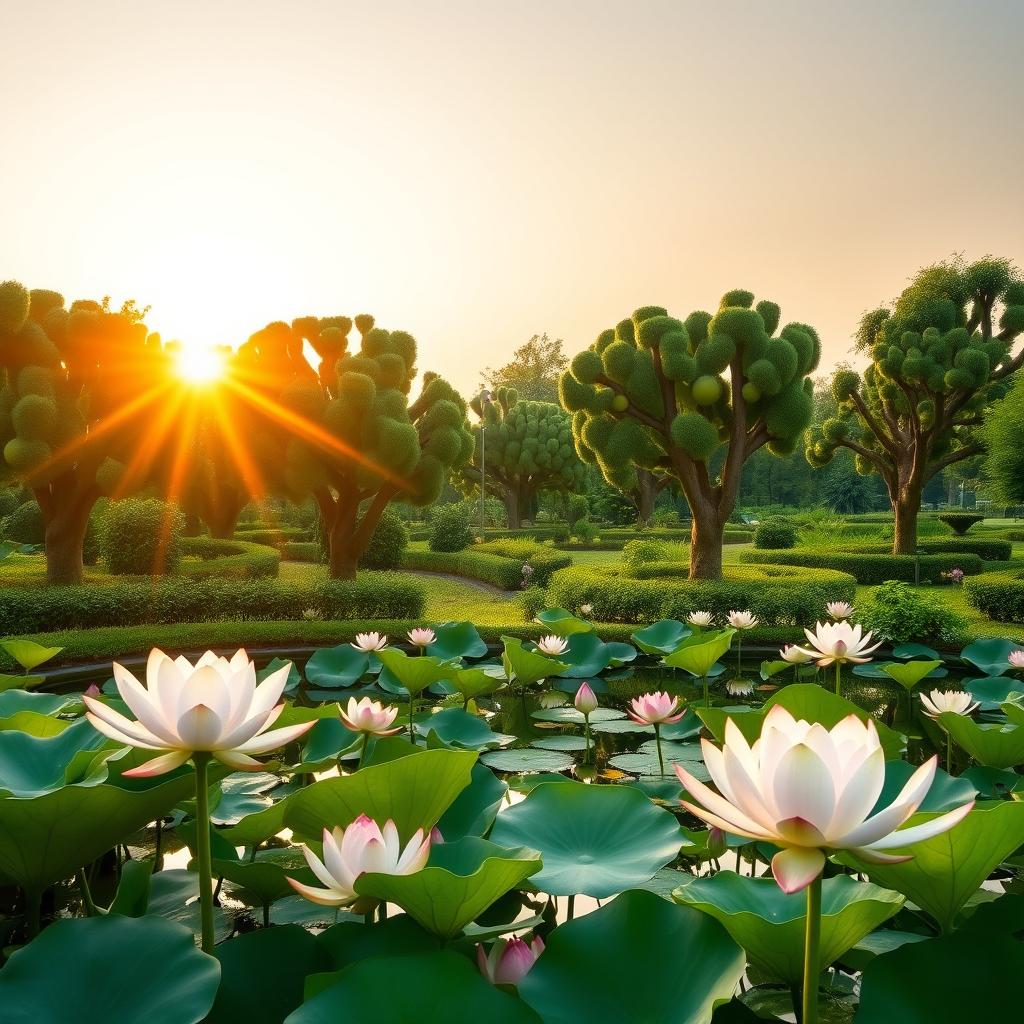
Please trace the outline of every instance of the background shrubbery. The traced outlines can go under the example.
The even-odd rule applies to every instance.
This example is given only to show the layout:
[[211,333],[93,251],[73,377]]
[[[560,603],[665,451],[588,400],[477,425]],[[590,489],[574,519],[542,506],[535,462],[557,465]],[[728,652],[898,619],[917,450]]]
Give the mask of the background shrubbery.
[[783,517],[772,517],[763,521],[758,525],[754,535],[754,546],[759,549],[787,549],[795,546],[797,539],[797,528],[793,522]]
[[922,640],[930,644],[959,644],[964,638],[966,624],[963,618],[935,599],[917,592],[906,583],[888,582],[876,588],[870,601],[858,611],[858,621],[867,629],[874,631],[877,638],[883,638],[890,643],[896,644]]
[[467,504],[461,502],[448,505],[435,506],[431,514],[431,526],[428,543],[432,552],[461,552],[473,541],[473,533],[471,527],[471,509]]
[[409,540],[408,529],[399,514],[389,506],[383,512],[368,546],[359,560],[359,568],[363,569],[384,570],[397,568],[401,565]]
[[171,574],[176,570],[181,554],[181,542],[185,518],[176,507],[155,499],[126,498],[108,503],[103,511],[99,526],[99,546],[104,561],[110,572],[116,575],[160,575]]

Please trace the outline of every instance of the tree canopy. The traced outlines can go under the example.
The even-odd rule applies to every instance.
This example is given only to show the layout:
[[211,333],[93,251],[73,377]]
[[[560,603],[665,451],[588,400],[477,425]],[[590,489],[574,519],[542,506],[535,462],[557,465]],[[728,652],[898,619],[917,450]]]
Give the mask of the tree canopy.
[[986,418],[981,433],[986,452],[983,464],[983,470],[987,485],[995,498],[1007,504],[1014,505],[1024,504],[1024,375],[1015,379],[1014,385],[1002,402],[998,404]]
[[558,403],[558,378],[568,363],[568,358],[563,351],[563,340],[552,339],[546,334],[534,335],[524,344],[516,349],[511,360],[499,369],[488,368],[480,376],[485,387],[492,390],[503,388],[515,390],[521,400]]

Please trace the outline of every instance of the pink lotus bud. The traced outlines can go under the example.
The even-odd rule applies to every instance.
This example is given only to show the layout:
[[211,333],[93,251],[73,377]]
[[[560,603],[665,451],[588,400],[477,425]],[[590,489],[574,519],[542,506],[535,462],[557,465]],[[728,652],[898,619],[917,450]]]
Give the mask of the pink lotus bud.
[[89,686],[85,691],[85,695],[93,698],[101,696],[101,691],[98,685],[94,683],[89,685]]
[[707,845],[707,850],[710,857],[717,859],[724,855],[728,849],[726,832],[718,827],[711,827],[708,834]]
[[598,706],[598,700],[594,692],[588,683],[584,682],[578,690],[574,699],[574,704],[577,710],[588,718]]
[[529,945],[518,937],[497,940],[492,946],[489,953],[485,953],[483,945],[477,944],[477,963],[482,975],[494,985],[517,985],[530,970],[544,949],[543,941],[538,935]]

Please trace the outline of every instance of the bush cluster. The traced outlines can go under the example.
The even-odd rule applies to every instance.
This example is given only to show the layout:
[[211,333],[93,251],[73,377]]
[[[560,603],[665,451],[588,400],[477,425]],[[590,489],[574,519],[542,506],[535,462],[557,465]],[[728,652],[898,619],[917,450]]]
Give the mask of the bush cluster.
[[4,533],[4,538],[19,544],[34,545],[40,545],[44,543],[45,528],[41,509],[35,501],[31,500],[18,505],[6,518]]
[[757,526],[754,536],[754,547],[760,549],[787,549],[795,546],[797,539],[797,530],[794,522],[782,517],[773,517],[764,520]]
[[125,580],[102,586],[88,584],[70,587],[0,587],[0,634],[22,634],[65,629],[86,629],[154,623],[180,623],[226,620],[301,620],[306,609],[316,608],[325,620],[354,619],[421,619],[425,605],[425,592],[420,582],[392,574],[365,573],[352,581],[323,581],[312,584],[285,584],[275,581],[164,578],[155,584],[141,580]]
[[383,511],[369,543],[359,560],[358,564],[361,569],[385,570],[397,568],[401,563],[409,541],[409,537],[407,527],[397,511],[389,507]]
[[178,573],[196,579],[255,579],[272,578],[278,575],[281,556],[277,550],[262,544],[236,540],[225,540],[206,537],[183,537],[180,542],[181,554],[200,560],[179,562]]
[[464,551],[473,540],[470,508],[464,503],[435,506],[431,514],[431,526],[428,543],[431,551],[452,553]]
[[280,546],[281,559],[287,561],[317,563],[324,561],[324,551],[320,544],[314,541],[287,541]]
[[[940,540],[925,539],[920,541],[918,546],[929,554],[971,554],[987,561],[1008,561],[1012,555],[1012,544],[1008,539],[983,537],[950,537]],[[870,554],[891,553],[891,546],[883,543],[866,543],[853,546],[841,545],[843,549]]]
[[984,568],[981,557],[974,554],[931,553],[919,556],[901,555],[897,556],[890,553],[866,553],[862,551],[829,549],[796,548],[790,551],[753,551],[740,553],[740,562],[747,563],[799,566],[816,569],[832,569],[852,574],[861,585],[875,585],[891,580],[915,582],[915,562],[919,561],[921,582],[946,583],[942,575],[958,567],[967,575],[979,574]]
[[[546,586],[554,572],[571,564],[571,557],[552,551],[543,551],[526,559],[508,558],[475,550],[451,552],[408,550],[403,561],[403,568],[469,577],[505,590],[521,589],[525,580],[531,585]],[[533,570],[528,579],[524,578],[523,564],[531,566]]]
[[764,625],[802,625],[821,617],[825,603],[834,600],[854,600],[856,580],[846,573],[784,566],[726,566],[724,577],[716,581],[692,581],[681,576],[661,576],[643,579],[624,578],[617,566],[576,566],[555,572],[547,588],[550,604],[575,609],[586,603],[593,606],[592,618],[604,622],[649,623],[660,618],[684,619],[692,611],[707,610],[721,616],[736,608],[752,609]]
[[995,572],[981,574],[964,581],[964,591],[970,604],[992,619],[1004,622],[1024,623],[1024,569],[1008,569]]
[[976,524],[983,521],[985,516],[979,513],[956,511],[958,512],[945,512],[938,515],[938,520],[946,525],[958,536],[963,536]]
[[184,517],[177,507],[156,499],[127,498],[107,503],[99,523],[99,541],[100,551],[109,571],[116,575],[171,575],[176,570],[180,559]]
[[294,541],[304,541],[310,538],[310,530],[302,527],[281,525],[272,527],[260,527],[236,529],[232,539],[241,540],[253,543],[279,547],[285,542]]
[[966,628],[966,621],[942,603],[915,590],[906,583],[891,581],[876,588],[870,601],[858,611],[858,620],[865,627],[892,644],[906,643],[927,638],[927,643],[944,645],[962,642]]

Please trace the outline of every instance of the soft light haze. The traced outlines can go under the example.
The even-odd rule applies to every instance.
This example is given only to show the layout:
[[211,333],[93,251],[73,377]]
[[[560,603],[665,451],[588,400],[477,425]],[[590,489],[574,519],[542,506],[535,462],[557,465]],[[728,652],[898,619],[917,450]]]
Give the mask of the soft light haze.
[[75,297],[132,296],[151,307],[149,327],[189,343],[237,342],[271,319],[372,311],[382,326],[412,330],[421,344],[420,367],[440,370],[468,394],[486,365],[497,366],[534,332],[563,337],[572,353],[640,304],[659,303],[680,314],[714,306],[725,289],[743,286],[781,303],[784,317],[817,326],[830,363],[844,357],[860,312],[894,297],[916,268],[961,250],[972,259],[990,252],[1023,261],[1024,213],[1019,186],[1024,148],[1017,115],[1024,95],[1020,58],[1024,6],[1010,2],[791,3],[597,2],[192,2],[6,3],[0,83],[7,143],[0,170],[3,204],[0,274]]

